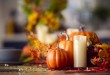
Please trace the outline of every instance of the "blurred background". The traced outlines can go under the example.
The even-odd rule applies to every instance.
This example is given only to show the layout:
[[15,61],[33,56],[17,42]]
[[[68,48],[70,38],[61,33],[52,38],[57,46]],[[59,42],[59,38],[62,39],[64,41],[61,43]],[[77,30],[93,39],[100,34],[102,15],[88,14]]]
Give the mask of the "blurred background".
[[[68,28],[78,28],[81,24],[85,25],[86,31],[93,31],[97,33],[102,42],[110,42],[110,0],[0,0],[0,48],[18,48],[20,49],[28,43],[26,35],[26,31],[35,31],[35,26],[39,24],[49,24],[47,25],[49,28],[51,33],[52,32],[57,32],[66,30]],[[41,18],[42,14],[50,18],[48,20],[47,22],[47,18],[43,17],[43,19],[39,18],[39,14]],[[38,16],[38,20],[32,21],[34,20],[33,18],[34,16],[35,20]],[[55,18],[51,15],[56,15],[54,16],[58,18]],[[53,27],[52,24],[55,24]],[[33,15],[33,17],[32,18],[32,13]],[[52,13],[49,12],[51,11]],[[38,12],[36,13],[33,12]],[[51,20],[51,24],[50,22]]]

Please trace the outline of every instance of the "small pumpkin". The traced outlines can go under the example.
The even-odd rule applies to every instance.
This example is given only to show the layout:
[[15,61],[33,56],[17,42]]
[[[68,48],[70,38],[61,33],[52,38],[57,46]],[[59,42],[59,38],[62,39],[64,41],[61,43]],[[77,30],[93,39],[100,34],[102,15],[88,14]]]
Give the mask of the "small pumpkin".
[[58,42],[66,40],[66,36],[64,34],[63,36],[61,32],[61,36],[58,36]]
[[48,48],[54,49],[55,48],[56,48],[57,43],[61,42],[62,41],[66,40],[66,36],[65,35],[61,35],[57,37],[57,42],[55,42],[52,44],[48,44]]
[[25,45],[22,50],[22,54],[28,57],[29,56],[30,58],[31,54],[31,46],[29,45]]
[[67,56],[66,52],[62,49],[58,48],[58,44],[57,43],[57,47],[53,49],[49,49],[47,55],[46,59],[47,65],[48,68],[51,69],[59,69],[63,68],[67,66]]
[[82,25],[80,28],[80,32],[72,32],[69,36],[71,41],[73,41],[73,37],[76,35],[82,35],[87,36],[87,39],[89,44],[94,45],[100,43],[98,36],[97,37],[96,33],[92,32],[88,32],[84,31],[84,27]]
[[66,40],[60,41],[59,44],[59,48],[64,49],[67,53],[68,59],[68,63],[67,61],[68,65],[66,66],[71,67],[73,67],[73,42],[69,40],[69,35],[68,37],[67,33],[62,33],[63,37],[65,35],[66,36]]

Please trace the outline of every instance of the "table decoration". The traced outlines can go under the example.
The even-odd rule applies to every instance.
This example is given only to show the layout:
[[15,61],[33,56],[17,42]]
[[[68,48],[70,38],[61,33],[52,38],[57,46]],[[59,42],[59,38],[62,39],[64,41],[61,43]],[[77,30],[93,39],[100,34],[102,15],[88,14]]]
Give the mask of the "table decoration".
[[[29,61],[31,61],[35,63],[35,62],[38,63],[43,63],[43,62],[47,63],[45,59],[46,59],[47,53],[49,50],[50,49],[54,49],[52,50],[56,49],[57,42],[56,44],[56,42],[53,44],[48,44],[48,45],[43,43],[40,41],[38,39],[33,32],[29,32],[31,33],[27,34],[27,37],[31,46],[30,45],[30,50],[28,47],[30,55],[29,57],[32,57],[32,60]],[[66,36],[68,36],[66,32],[61,34],[64,34],[57,37],[59,38],[56,40],[58,40],[59,48],[61,48],[65,50],[65,52],[66,50],[68,54],[68,61],[69,65],[68,63],[69,66],[71,62],[72,63],[70,67],[74,67],[72,65],[75,65],[73,64],[74,58],[72,62],[72,59],[71,60],[69,59],[74,57],[73,55],[75,54],[71,55],[70,54],[73,53],[75,52],[71,52],[75,50],[72,49],[72,46],[70,46],[73,45],[72,43],[74,42],[74,40],[70,41],[71,40],[66,40],[66,39],[70,38]],[[93,54],[96,53],[96,52],[94,52],[94,49],[94,48],[97,43],[96,44],[90,43],[92,44],[87,45],[87,66],[93,66],[93,67],[97,65],[91,64],[94,62],[91,62],[92,59],[95,55]],[[70,43],[72,44],[70,45],[69,43],[67,45],[66,42],[72,42]],[[76,32],[72,32],[69,36],[74,33]],[[91,38],[91,36],[87,36],[90,38]],[[94,42],[94,40],[90,40],[93,42]],[[68,50],[67,50],[67,46],[68,46]],[[92,53],[91,52],[93,51],[94,53]],[[69,49],[70,51],[70,53],[69,53]],[[70,49],[70,47],[71,47],[71,50]],[[74,36],[76,36],[75,34]],[[96,34],[95,36],[97,36]],[[90,55],[89,53],[90,53],[91,53]],[[33,59],[34,57],[34,61]],[[88,40],[87,41],[88,43]],[[99,43],[99,40],[98,41]],[[64,42],[66,43],[63,43]],[[96,55],[97,56],[97,53]]]
[[78,35],[73,37],[74,45],[74,64],[73,62],[74,66],[74,67],[79,68],[85,68],[87,65],[87,40],[86,36]]
[[96,65],[100,67],[106,68],[110,68],[110,44],[102,43],[103,44],[98,44],[94,45],[94,52],[98,53],[96,55],[95,54],[93,58],[91,58],[91,62],[95,65]]
[[[29,42],[30,48],[28,48],[29,52],[29,54],[31,55],[27,56],[26,55],[22,53],[21,57],[22,61],[24,61],[27,60],[28,63],[29,62],[32,63],[30,62],[37,63],[45,63],[43,60],[45,59],[47,51],[47,47],[46,44],[43,43],[39,41],[37,37],[36,38],[35,34],[32,33],[34,32],[31,33],[26,35],[28,40],[29,40]],[[27,59],[31,59],[32,60],[28,60]]]
[[[64,70],[69,71],[67,70],[72,70],[76,72],[96,72],[97,70],[98,69],[103,67],[103,71],[108,70],[109,70],[109,66],[107,66],[109,63],[109,49],[108,44],[101,44],[99,38],[95,32],[89,32],[84,30],[84,26],[81,26],[78,31],[77,28],[74,32],[74,30],[69,32],[67,28],[67,30],[66,32],[61,34],[62,35],[57,37],[59,38],[54,38],[57,36],[53,36],[54,32],[57,31],[60,26],[59,17],[58,15],[53,12],[46,10],[39,9],[39,7],[36,7],[36,6],[31,9],[31,13],[28,16],[28,23],[26,27],[27,32],[26,35],[29,42],[29,45],[27,49],[26,48],[27,54],[24,50],[22,58],[25,58],[22,60],[26,63],[33,64],[41,64],[45,63],[46,64],[48,69],[51,70],[51,69],[58,70]],[[85,40],[80,40],[79,43],[82,46],[77,47],[77,44],[75,39],[73,40],[74,36],[75,38],[77,36],[84,36],[86,37]],[[82,68],[80,71],[76,70],[76,67],[84,67],[88,68],[89,70],[84,69]],[[85,60],[83,65],[82,65],[79,63],[75,64],[75,63],[78,58],[79,60],[79,61],[83,62],[83,60]],[[81,41],[85,41],[85,45],[86,46],[82,47],[84,44],[81,44]],[[58,44],[59,48],[57,49],[56,47]],[[81,55],[83,56],[81,58],[77,56],[81,56]],[[77,52],[79,54],[76,56]],[[86,54],[86,50],[87,51],[87,55]],[[76,49],[80,48],[79,49],[79,50]],[[81,54],[85,54],[85,55],[83,55]],[[97,68],[97,69],[95,68],[96,66]],[[83,50],[84,48],[84,52]],[[66,55],[67,53],[67,57]],[[66,63],[67,61],[67,65]],[[86,58],[87,57],[87,60]],[[27,60],[24,60],[25,59]],[[83,57],[84,56],[84,58]]]
[[41,26],[41,24],[46,26],[48,27],[50,31],[54,31],[58,30],[59,26],[59,18],[60,20],[62,19],[61,12],[62,10],[66,8],[67,4],[67,2],[66,4],[67,0],[60,0],[62,1],[54,0],[46,0],[48,1],[36,0],[29,1],[27,0],[23,0],[23,4],[22,7],[24,11],[28,18],[28,23],[26,27],[27,30],[30,31],[34,31],[36,26],[40,24]]
[[[58,0],[50,0],[49,3],[47,2],[49,1],[41,0],[31,0],[33,1],[24,0],[23,7],[23,9],[26,15],[27,15],[27,19],[26,32],[27,33],[26,35],[29,41],[29,45],[31,46],[31,49],[29,49],[29,56],[28,56],[25,54],[26,52],[23,53],[22,56],[23,59],[21,59],[25,62],[34,61],[36,60],[37,63],[42,61],[42,59],[45,60],[45,58],[47,51],[47,44],[53,44],[57,39],[57,35],[55,33],[60,27],[60,21],[62,17],[61,16],[60,11],[64,9],[66,6],[66,0],[56,1]],[[45,5],[46,4],[49,4],[47,5],[49,6]],[[24,60],[25,59],[27,60]]]
[[66,52],[68,57],[68,61],[67,66],[69,67],[73,67],[73,56],[74,58],[73,53],[73,42],[69,40],[69,37],[67,33],[65,32],[61,33],[61,36],[63,36],[63,35],[66,36],[66,40],[63,40],[59,42],[59,48],[64,49]]
[[[88,33],[89,36],[85,35],[85,31],[84,34],[84,35],[77,34],[75,35],[76,32],[73,32],[69,35],[68,36],[67,32],[63,32],[57,39],[58,41],[52,44],[44,44],[38,40],[38,39],[32,31],[31,33],[27,35],[28,39],[31,42],[29,43],[33,43],[33,46],[32,44],[30,48],[31,56],[32,57],[38,59],[30,62],[28,63],[31,64],[43,64],[44,61],[46,66],[47,65],[48,70],[54,71],[52,70],[64,71],[66,73],[82,73],[99,72],[108,72],[110,67],[109,65],[110,61],[109,56],[110,54],[109,53],[110,45],[108,44],[101,43],[98,37],[97,38],[96,37],[97,41],[92,39],[92,40],[89,40],[90,43],[86,45],[88,46],[84,48],[87,49],[84,51],[87,51],[87,60],[84,62],[88,63],[82,66],[86,66],[85,65],[87,66],[84,68],[76,69],[75,64],[76,63],[73,63],[75,60],[74,55],[76,54],[75,51],[72,49],[71,50],[72,51],[73,51],[74,54],[75,52],[75,54],[68,56],[68,55],[72,53],[72,52],[71,52],[69,54],[66,49],[70,50],[72,47],[73,45],[73,48],[76,47],[77,44],[75,44],[75,40],[66,40],[71,37],[70,36],[72,34],[74,34],[74,38],[76,36],[84,36],[89,37],[89,39],[94,37],[95,40],[95,36],[97,36],[93,31],[90,36]],[[66,51],[67,55],[67,59],[65,59],[65,63],[67,61],[68,64],[66,66],[62,66],[64,62],[60,61],[56,62],[56,60],[59,60],[54,58],[57,57],[58,59],[57,53],[59,52],[55,52],[60,50],[58,49],[57,51],[56,48],[57,44],[59,44],[59,48],[64,49],[62,50]],[[34,49],[33,50],[31,49],[35,47],[34,46],[40,49],[40,54],[38,54],[39,52],[37,54],[37,50],[33,51]],[[64,52],[60,51],[61,55],[59,58],[63,59],[63,55],[62,53]],[[70,60],[70,56],[72,58],[73,58],[73,60],[71,65],[70,64],[72,59]],[[79,50],[78,54],[81,55],[83,55],[79,53],[84,53],[80,51]],[[79,46],[79,47],[81,51],[82,50],[81,46],[84,46],[83,45]],[[72,42],[71,45],[68,43],[66,42]],[[46,59],[41,59],[44,57]],[[87,41],[86,43],[88,43],[88,38]],[[83,59],[82,56],[81,59]],[[60,64],[60,66],[57,65]],[[77,64],[80,65],[82,64]],[[81,33],[80,31],[79,33]],[[93,32],[93,36],[92,34]],[[83,39],[82,41],[84,41]],[[92,43],[90,42],[92,41]],[[52,56],[53,54],[53,58]],[[78,58],[77,56],[76,58]],[[51,67],[50,65],[51,63]],[[69,64],[70,66],[68,66]],[[43,50],[45,51],[42,51]]]
[[85,27],[83,25],[79,27],[79,32],[73,32],[68,36],[71,38],[69,39],[73,41],[73,37],[76,35],[82,35],[87,36],[87,40],[88,44],[92,45],[96,44],[101,42],[100,41],[96,33],[95,32],[91,32],[85,31]]
[[67,67],[67,65],[70,63],[67,63],[68,59],[67,61],[68,57],[67,59],[67,54],[65,50],[60,48],[59,47],[58,43],[56,46],[56,49],[49,49],[47,54],[46,59],[47,65],[49,69],[61,69]]

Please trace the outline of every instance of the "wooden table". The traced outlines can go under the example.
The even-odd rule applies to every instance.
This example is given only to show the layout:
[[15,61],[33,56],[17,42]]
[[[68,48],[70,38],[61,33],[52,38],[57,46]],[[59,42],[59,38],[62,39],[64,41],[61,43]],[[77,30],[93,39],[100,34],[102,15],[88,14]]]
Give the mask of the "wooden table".
[[3,67],[5,66],[0,66],[0,75],[110,75],[110,72],[109,71],[105,71],[104,73],[104,71],[100,72],[81,72],[79,73],[75,71],[73,72],[74,71],[70,69],[68,70],[47,70],[49,69],[45,67],[47,66],[43,66],[39,65],[41,66],[35,65],[30,65],[32,66],[28,65],[30,66],[26,65],[21,65],[23,66],[7,66]]
[[27,73],[15,72],[0,72],[0,75],[110,75],[110,73],[71,73],[67,74],[67,73],[56,71],[53,71],[49,72],[31,72]]
[[44,72],[27,72],[29,73],[21,72],[0,72],[0,75],[110,75],[110,73],[107,72],[103,73],[67,73],[60,71],[48,71]]

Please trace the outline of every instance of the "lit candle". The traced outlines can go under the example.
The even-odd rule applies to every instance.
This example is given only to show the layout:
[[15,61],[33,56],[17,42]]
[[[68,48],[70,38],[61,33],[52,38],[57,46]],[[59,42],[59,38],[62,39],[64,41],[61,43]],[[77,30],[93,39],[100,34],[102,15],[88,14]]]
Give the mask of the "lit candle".
[[74,67],[81,68],[82,67],[86,67],[87,63],[87,48],[86,50],[87,46],[87,43],[86,36],[78,35],[73,37],[74,45]]

